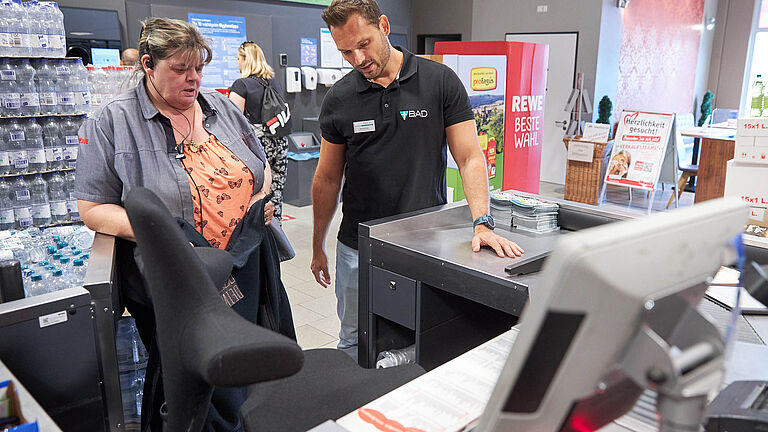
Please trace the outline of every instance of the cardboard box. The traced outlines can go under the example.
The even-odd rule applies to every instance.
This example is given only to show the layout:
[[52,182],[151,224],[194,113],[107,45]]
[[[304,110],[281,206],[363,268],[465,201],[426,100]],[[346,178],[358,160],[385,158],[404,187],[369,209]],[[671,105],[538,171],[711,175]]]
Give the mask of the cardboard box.
[[6,401],[8,410],[0,412],[0,418],[8,416],[14,416],[19,418],[20,425],[7,429],[6,432],[39,432],[37,421],[29,422],[24,416],[21,409],[21,404],[13,382],[14,381],[9,380],[7,381],[0,382],[0,392],[5,398],[4,403]]
[[737,121],[737,136],[750,137],[768,137],[768,118],[739,118]]

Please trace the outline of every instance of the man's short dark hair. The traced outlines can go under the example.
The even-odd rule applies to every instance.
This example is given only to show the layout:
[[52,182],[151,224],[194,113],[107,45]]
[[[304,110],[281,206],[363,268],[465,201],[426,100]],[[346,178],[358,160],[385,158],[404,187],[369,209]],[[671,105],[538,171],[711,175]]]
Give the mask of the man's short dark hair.
[[333,0],[329,7],[322,12],[322,18],[329,27],[339,27],[345,25],[351,15],[355,14],[359,14],[369,23],[378,27],[379,18],[382,14],[376,0]]

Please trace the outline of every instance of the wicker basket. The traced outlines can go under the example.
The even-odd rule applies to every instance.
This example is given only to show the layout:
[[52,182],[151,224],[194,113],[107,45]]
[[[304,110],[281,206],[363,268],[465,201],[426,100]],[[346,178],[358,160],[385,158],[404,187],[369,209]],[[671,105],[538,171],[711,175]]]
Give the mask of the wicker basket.
[[[564,199],[594,205],[598,204],[599,196],[603,182],[603,178],[605,174],[606,159],[612,146],[612,142],[608,143],[600,143],[594,142],[593,162],[584,162],[567,160]],[[564,137],[563,140],[567,149],[571,140],[579,140],[579,136],[574,137]]]

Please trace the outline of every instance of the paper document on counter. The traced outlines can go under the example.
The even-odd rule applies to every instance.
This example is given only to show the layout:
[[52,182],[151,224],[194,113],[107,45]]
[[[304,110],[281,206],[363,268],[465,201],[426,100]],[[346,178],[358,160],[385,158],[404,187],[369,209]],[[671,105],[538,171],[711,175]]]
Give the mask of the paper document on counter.
[[519,330],[515,327],[505,333],[425,374],[337,420],[338,424],[352,432],[362,431],[379,432],[383,430],[400,430],[412,432],[445,432],[460,431],[480,417],[486,405],[503,367]]

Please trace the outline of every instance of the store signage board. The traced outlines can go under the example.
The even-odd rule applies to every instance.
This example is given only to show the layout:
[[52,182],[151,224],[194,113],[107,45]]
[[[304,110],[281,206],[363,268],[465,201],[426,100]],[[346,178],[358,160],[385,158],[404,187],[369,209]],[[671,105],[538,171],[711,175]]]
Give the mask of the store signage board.
[[582,135],[581,140],[585,141],[589,141],[603,143],[607,143],[609,138],[610,130],[611,126],[609,124],[593,123],[585,123],[584,130]]
[[188,21],[194,24],[203,36],[209,38],[213,56],[212,61],[203,68],[202,86],[213,88],[229,88],[236,79],[241,78],[237,63],[238,50],[242,42],[246,41],[246,22],[244,17],[188,13]]
[[659,180],[670,137],[674,122],[674,114],[633,111],[622,111],[605,179],[605,184],[610,184],[652,191]]
[[[502,183],[501,163],[505,147],[504,134],[505,130],[506,82],[506,74],[507,58],[503,55],[445,55],[443,63],[455,71],[466,89],[471,107],[473,111],[478,135],[478,140],[484,156],[491,190],[501,189]],[[448,154],[448,167],[457,169],[457,165],[449,149]]]
[[593,162],[594,150],[595,141],[584,141],[572,140],[569,142],[567,159],[572,161],[589,162]]
[[320,58],[321,68],[333,68],[337,69],[342,67],[342,56],[335,43],[328,28],[320,28],[320,46],[321,50],[320,53],[321,57]]
[[317,67],[317,38],[306,38],[302,37],[300,40],[301,66],[308,66]]

